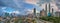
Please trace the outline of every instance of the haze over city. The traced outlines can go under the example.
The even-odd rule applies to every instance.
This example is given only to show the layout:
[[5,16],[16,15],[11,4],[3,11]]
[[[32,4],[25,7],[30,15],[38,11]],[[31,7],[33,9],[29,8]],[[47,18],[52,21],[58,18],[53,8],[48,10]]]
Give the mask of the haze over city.
[[60,0],[0,0],[0,23],[60,23]]

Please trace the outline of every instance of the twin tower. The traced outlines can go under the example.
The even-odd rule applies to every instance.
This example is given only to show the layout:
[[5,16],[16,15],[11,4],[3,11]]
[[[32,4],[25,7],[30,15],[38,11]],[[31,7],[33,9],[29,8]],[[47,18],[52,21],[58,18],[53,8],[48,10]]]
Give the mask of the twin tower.
[[[52,13],[51,11],[51,7],[50,2],[48,6],[46,3],[45,8],[44,12],[46,13],[43,13],[47,16],[49,16],[53,15],[53,11],[54,11],[52,7]],[[36,15],[36,8],[34,8],[34,15]],[[46,10],[50,9],[49,10],[49,11]]]
[[[47,15],[47,16],[51,16],[51,15],[53,16],[53,12],[54,11],[49,2],[49,5],[47,6],[47,3],[45,7],[45,15]],[[49,8],[49,12],[47,13],[47,9]],[[51,12],[51,8],[52,8],[52,12]],[[49,6],[49,7],[48,6]]]

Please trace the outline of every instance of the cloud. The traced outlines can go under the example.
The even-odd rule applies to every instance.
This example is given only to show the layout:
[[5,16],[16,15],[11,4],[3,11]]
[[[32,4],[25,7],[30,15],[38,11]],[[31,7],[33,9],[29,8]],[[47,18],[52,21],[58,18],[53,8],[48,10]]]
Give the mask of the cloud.
[[11,13],[20,14],[20,11],[16,10],[18,11],[14,11]]
[[[33,9],[27,9],[26,12],[27,14],[31,14],[35,12],[34,11]],[[41,11],[37,9],[36,8],[36,13],[39,13]]]
[[[6,11],[7,7],[3,7],[1,9],[3,12],[7,12],[7,11],[7,9]],[[12,12],[8,12],[9,13],[10,13]]]
[[17,6],[19,8],[23,7],[21,6],[22,4],[20,2],[20,5],[18,0],[13,0],[13,1]]
[[36,4],[36,0],[25,0],[26,3],[32,4]]
[[11,13],[20,14],[20,11],[16,11],[8,12],[4,10],[3,9],[4,12]]
[[36,10],[36,13],[39,13],[41,11]]
[[32,14],[33,12],[33,10],[31,9],[27,9],[25,10],[26,14]]
[[[30,14],[34,13],[34,10],[32,9],[26,9],[25,12],[26,10],[26,14]],[[40,12],[40,8],[38,9],[36,9],[36,13],[39,13]]]
[[0,0],[0,6],[5,6],[5,3]]
[[22,5],[24,2],[23,1],[25,0],[0,0],[0,1],[4,3],[1,3],[7,7],[18,8],[23,8]]
[[51,7],[56,11],[58,10],[58,6],[57,8],[56,3],[51,3]]
[[[27,13],[28,15],[29,13],[33,13],[33,10],[31,9],[36,6],[34,4],[36,4],[36,0],[6,0],[4,1],[4,0],[1,1],[5,3],[7,7],[12,7],[12,9],[15,8],[14,11],[8,13],[16,13],[19,14],[19,13],[24,14],[23,11],[26,12],[25,14]],[[23,10],[23,9],[28,8],[28,9],[26,9],[26,11]],[[2,8],[2,9],[6,9],[6,8]],[[21,10],[21,11],[18,11],[18,10]],[[24,3],[23,1],[25,1]],[[24,7],[24,5],[26,6]],[[16,10],[16,9],[18,9]],[[6,11],[4,10],[6,12]],[[25,4],[26,4],[26,5]],[[21,10],[22,9],[22,10]],[[22,12],[21,12],[22,11]]]
[[3,10],[7,8],[8,7],[4,7],[2,8]]

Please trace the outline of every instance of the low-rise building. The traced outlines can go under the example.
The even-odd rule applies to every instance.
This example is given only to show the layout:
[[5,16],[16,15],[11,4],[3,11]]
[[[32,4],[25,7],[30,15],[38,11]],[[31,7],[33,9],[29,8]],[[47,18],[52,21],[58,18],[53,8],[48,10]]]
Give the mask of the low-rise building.
[[60,12],[58,10],[56,13],[55,11],[55,16],[60,17]]
[[40,12],[40,16],[45,16],[45,11],[43,10],[41,11]]

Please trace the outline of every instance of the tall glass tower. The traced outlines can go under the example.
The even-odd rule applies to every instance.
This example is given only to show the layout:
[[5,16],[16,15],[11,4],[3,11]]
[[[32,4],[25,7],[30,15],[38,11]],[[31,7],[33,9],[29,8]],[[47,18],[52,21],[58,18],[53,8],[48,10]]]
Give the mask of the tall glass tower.
[[36,17],[36,8],[34,8],[34,17]]

